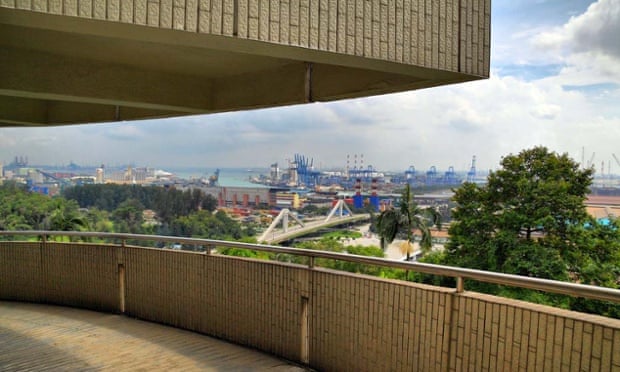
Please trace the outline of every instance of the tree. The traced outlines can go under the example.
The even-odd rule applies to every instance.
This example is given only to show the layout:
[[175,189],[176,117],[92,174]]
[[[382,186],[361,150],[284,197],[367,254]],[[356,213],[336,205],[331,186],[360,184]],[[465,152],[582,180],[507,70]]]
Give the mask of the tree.
[[[614,288],[620,288],[620,225],[617,219],[611,218],[609,222],[602,223],[593,218],[586,224],[581,226],[577,232],[579,239],[576,244],[580,249],[573,251],[569,261],[580,264],[570,266],[571,276],[582,283]],[[569,299],[571,309],[584,312],[594,313],[616,318],[620,318],[620,304],[611,302],[591,300],[573,297]]]
[[0,229],[5,230],[21,230],[44,229],[44,222],[50,212],[56,207],[52,205],[50,198],[46,196],[29,192],[26,186],[15,182],[6,182],[0,186]]
[[118,208],[116,208],[112,214],[112,217],[116,225],[117,231],[136,234],[142,233],[143,213],[144,207],[137,199],[129,199],[119,204]]
[[170,226],[170,233],[175,236],[180,236],[201,238],[208,239],[231,240],[238,240],[246,237],[255,231],[243,229],[239,222],[231,218],[223,211],[219,211],[214,214],[205,210],[202,210],[185,216],[179,217],[173,220]]
[[82,216],[78,209],[78,204],[74,201],[68,201],[62,198],[53,199],[54,208],[46,219],[45,222],[45,228],[54,231],[80,231],[83,229],[88,230],[89,227],[88,220]]
[[182,216],[186,216],[193,212],[201,210],[215,211],[217,204],[217,199],[199,189],[181,191],[173,188],[166,188],[154,186],[150,187],[135,185],[95,184],[70,187],[64,190],[63,194],[65,198],[77,201],[82,208],[95,208],[112,213],[128,200],[133,199],[138,201],[142,205],[142,209],[151,209],[156,211],[158,219],[163,223],[170,224],[173,219]]
[[[593,169],[583,169],[566,154],[558,154],[543,147],[536,147],[502,158],[500,169],[490,173],[487,184],[482,186],[470,183],[465,184],[455,191],[454,201],[457,205],[452,214],[453,222],[449,229],[450,239],[446,246],[445,263],[451,265],[535,277],[617,287],[620,272],[610,269],[620,267],[620,234],[615,226],[601,226],[587,214],[584,203],[592,181]],[[561,305],[568,302],[565,297],[535,294],[531,291],[505,288],[477,283],[472,285],[473,289]]]
[[109,212],[101,210],[94,207],[87,210],[85,217],[90,227],[91,231],[100,232],[114,232],[114,224],[110,219]]
[[413,250],[414,230],[420,231],[420,248],[426,253],[432,246],[432,238],[429,226],[436,225],[439,230],[441,227],[441,216],[435,208],[421,208],[415,203],[409,183],[403,192],[399,207],[395,208],[391,207],[382,212],[377,218],[376,228],[381,240],[381,248],[385,250],[388,244],[394,241],[398,234],[402,234],[405,239],[401,247],[402,251],[406,254],[406,258],[409,262]]
[[555,279],[567,279],[568,253],[575,250],[575,227],[585,224],[588,218],[584,203],[592,177],[592,169],[579,170],[579,165],[565,154],[561,155],[551,152],[544,147],[536,147],[502,159],[500,170],[490,173],[487,185],[481,186],[469,183],[456,190],[454,200],[458,204],[453,213],[453,222],[449,230],[450,241],[447,245],[447,259],[457,265],[473,268]]

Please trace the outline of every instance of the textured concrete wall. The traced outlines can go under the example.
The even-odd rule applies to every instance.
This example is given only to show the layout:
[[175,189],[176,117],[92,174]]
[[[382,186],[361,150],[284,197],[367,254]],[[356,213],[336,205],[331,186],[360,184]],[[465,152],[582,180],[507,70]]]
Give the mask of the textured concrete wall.
[[0,253],[0,265],[2,265],[0,284],[0,291],[2,298],[65,305],[112,312],[118,311],[119,299],[118,274],[117,264],[119,248],[109,246],[87,245],[78,245],[49,242],[43,245],[36,243],[22,243],[2,242]]
[[611,371],[620,369],[620,320],[585,314],[477,293],[455,294],[453,290],[315,270],[313,274],[313,294],[311,300],[311,339],[310,364],[320,370],[353,370],[366,371],[389,370],[412,371],[552,371]]
[[0,296],[5,299],[10,300],[16,300],[36,302],[43,302],[45,290],[42,265],[41,250],[39,243],[24,243],[0,242]]
[[72,306],[96,309],[106,311],[118,311],[119,296],[118,270],[117,265],[120,249],[112,246],[84,245],[77,246],[65,243],[47,243],[42,249],[43,282],[45,283],[45,292],[44,297],[47,303],[60,304]]
[[491,0],[0,0],[0,6],[49,13],[193,32],[228,36],[339,53],[489,77]]
[[301,304],[299,275],[303,270],[267,263],[181,252],[173,253],[169,251],[127,248],[125,252],[126,288],[126,312],[130,315],[200,332],[230,340],[298,361],[300,353]]
[[420,285],[405,284],[392,281],[315,270],[313,274],[314,291],[311,301],[311,340],[310,361],[312,366],[320,370],[359,371],[386,371],[390,370],[415,371],[447,370],[449,360],[450,308],[453,290]]
[[409,371],[450,370],[454,371],[563,370],[620,371],[620,320],[579,313],[475,293],[456,294],[453,290],[317,269],[313,270],[264,261],[153,249],[52,243],[39,247],[37,243],[0,242],[0,299],[48,302],[101,310],[117,311],[121,308],[119,292],[124,286],[125,311],[128,315],[202,332],[267,351],[296,361],[306,361],[317,370],[396,370]]
[[495,370],[499,371],[518,370],[541,371],[620,371],[620,320],[586,314],[475,293],[468,293],[454,301],[451,346],[451,370],[462,371]]

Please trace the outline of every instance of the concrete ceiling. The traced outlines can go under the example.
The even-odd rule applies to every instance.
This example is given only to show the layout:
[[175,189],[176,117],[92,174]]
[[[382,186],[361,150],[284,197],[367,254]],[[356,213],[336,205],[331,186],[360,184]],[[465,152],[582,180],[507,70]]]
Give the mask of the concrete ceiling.
[[476,79],[470,75],[413,66],[367,58],[251,40],[71,17],[0,8],[0,126],[38,126],[101,122],[187,115],[277,106],[366,96],[428,87]]

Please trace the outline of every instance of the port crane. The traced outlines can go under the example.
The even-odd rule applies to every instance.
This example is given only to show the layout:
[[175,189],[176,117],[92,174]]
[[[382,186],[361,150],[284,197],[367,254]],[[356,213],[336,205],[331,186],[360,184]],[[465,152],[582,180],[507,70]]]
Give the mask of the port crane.
[[587,164],[587,167],[590,168],[594,166],[595,152],[593,152],[590,159],[589,160]]
[[467,174],[467,182],[474,182],[476,175],[476,155],[473,155],[470,169]]
[[612,153],[612,155],[615,161],[618,165],[620,168],[620,161],[616,155],[614,154],[616,153]]

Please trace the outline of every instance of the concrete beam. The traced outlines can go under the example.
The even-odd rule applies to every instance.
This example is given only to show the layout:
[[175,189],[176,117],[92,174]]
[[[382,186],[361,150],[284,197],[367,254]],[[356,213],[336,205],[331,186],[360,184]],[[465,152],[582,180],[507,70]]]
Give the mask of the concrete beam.
[[38,99],[0,95],[0,126],[41,126],[50,124],[59,125],[75,124],[76,120],[84,122],[92,121],[101,122],[107,122],[169,117],[175,115],[179,115],[178,111],[171,111],[146,109],[131,107],[106,105],[78,102]]
[[117,64],[105,63],[29,50],[5,48],[0,56],[0,94],[6,95],[10,94],[33,99],[72,101],[115,106],[119,105],[159,110],[176,111],[183,113],[203,113],[208,111],[211,101],[209,80],[190,76],[145,70]]
[[307,81],[307,64],[296,62],[289,65],[270,70],[216,79],[212,81],[213,91],[213,99],[211,109],[215,111],[225,111],[234,108],[255,108],[304,103],[309,102],[306,85]]

